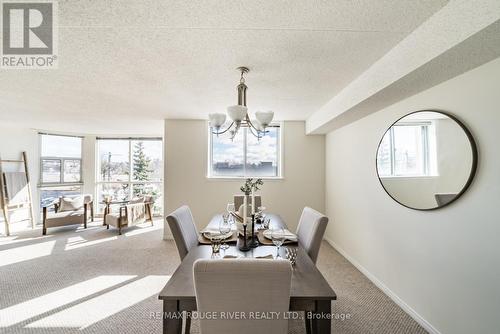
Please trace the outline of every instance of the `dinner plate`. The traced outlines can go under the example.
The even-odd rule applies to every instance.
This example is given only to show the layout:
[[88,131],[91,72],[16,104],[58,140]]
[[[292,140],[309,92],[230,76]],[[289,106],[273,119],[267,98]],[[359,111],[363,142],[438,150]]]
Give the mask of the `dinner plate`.
[[230,238],[233,234],[233,230],[229,232],[224,234],[222,234],[219,232],[204,232],[203,235],[206,239],[211,240],[214,238],[219,238],[223,240]]

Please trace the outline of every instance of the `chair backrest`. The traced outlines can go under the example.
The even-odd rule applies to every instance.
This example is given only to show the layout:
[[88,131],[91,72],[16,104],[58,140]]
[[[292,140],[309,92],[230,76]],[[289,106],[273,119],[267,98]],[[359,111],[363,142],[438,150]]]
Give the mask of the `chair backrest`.
[[167,216],[167,221],[173,235],[181,260],[186,256],[190,249],[198,243],[198,233],[190,208],[186,205],[180,207]]
[[[201,333],[206,334],[235,333],[242,334],[267,333],[286,334],[288,330],[288,321],[284,316],[289,309],[291,278],[292,269],[288,260],[242,259],[200,259],[195,262],[193,268],[195,291],[198,311],[207,314],[217,314],[217,319],[208,319],[200,318],[200,325]],[[258,312],[279,312],[275,319],[258,320],[249,318]],[[230,314],[244,315],[247,319],[231,320],[227,319]],[[226,315],[226,319],[221,319],[222,315]]]
[[314,263],[316,263],[321,244],[328,222],[328,217],[309,207],[305,207],[300,218],[296,233],[298,237],[299,243],[306,251]]
[[[234,195],[234,199],[235,209],[237,212],[242,204],[243,206],[244,196],[245,195]],[[258,211],[258,207],[262,206],[261,197],[260,195],[255,195],[255,211]],[[251,205],[251,196],[249,196],[248,199],[248,205]]]

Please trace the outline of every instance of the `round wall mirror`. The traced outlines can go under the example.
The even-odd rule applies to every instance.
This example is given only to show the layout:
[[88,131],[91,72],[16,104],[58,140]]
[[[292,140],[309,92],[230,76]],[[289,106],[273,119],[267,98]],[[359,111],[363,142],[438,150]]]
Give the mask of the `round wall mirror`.
[[377,171],[380,182],[385,190],[395,201],[409,208],[420,210],[433,210],[447,205],[454,201],[463,194],[471,183],[477,167],[477,150],[472,135],[464,125],[454,117],[446,113],[435,111],[418,111],[409,114],[396,121],[385,133],[379,145],[377,152]]

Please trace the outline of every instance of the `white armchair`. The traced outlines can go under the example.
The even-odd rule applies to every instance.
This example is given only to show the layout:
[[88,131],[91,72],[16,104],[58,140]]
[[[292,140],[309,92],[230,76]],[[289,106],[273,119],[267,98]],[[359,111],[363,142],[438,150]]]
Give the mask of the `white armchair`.
[[[65,197],[61,197],[48,206],[43,207],[43,228],[42,232],[45,236],[47,232],[47,228],[52,227],[57,227],[78,224],[83,224],[86,229],[89,214],[92,222],[94,219],[93,200],[92,195],[81,195],[73,198]],[[50,213],[48,209],[52,206],[54,206],[54,213]]]

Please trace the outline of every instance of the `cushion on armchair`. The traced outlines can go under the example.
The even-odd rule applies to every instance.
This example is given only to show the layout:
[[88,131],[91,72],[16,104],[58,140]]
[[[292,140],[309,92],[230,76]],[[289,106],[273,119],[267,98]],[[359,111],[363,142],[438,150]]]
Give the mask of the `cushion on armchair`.
[[84,198],[81,196],[79,196],[74,198],[62,197],[60,199],[58,212],[72,211],[76,211],[82,209],[84,205]]
[[86,195],[82,195],[74,197],[63,197],[59,198],[58,202],[59,206],[58,212],[73,211],[83,209],[84,205],[84,204],[88,204],[92,202],[93,201],[93,197],[89,194],[84,194]]

